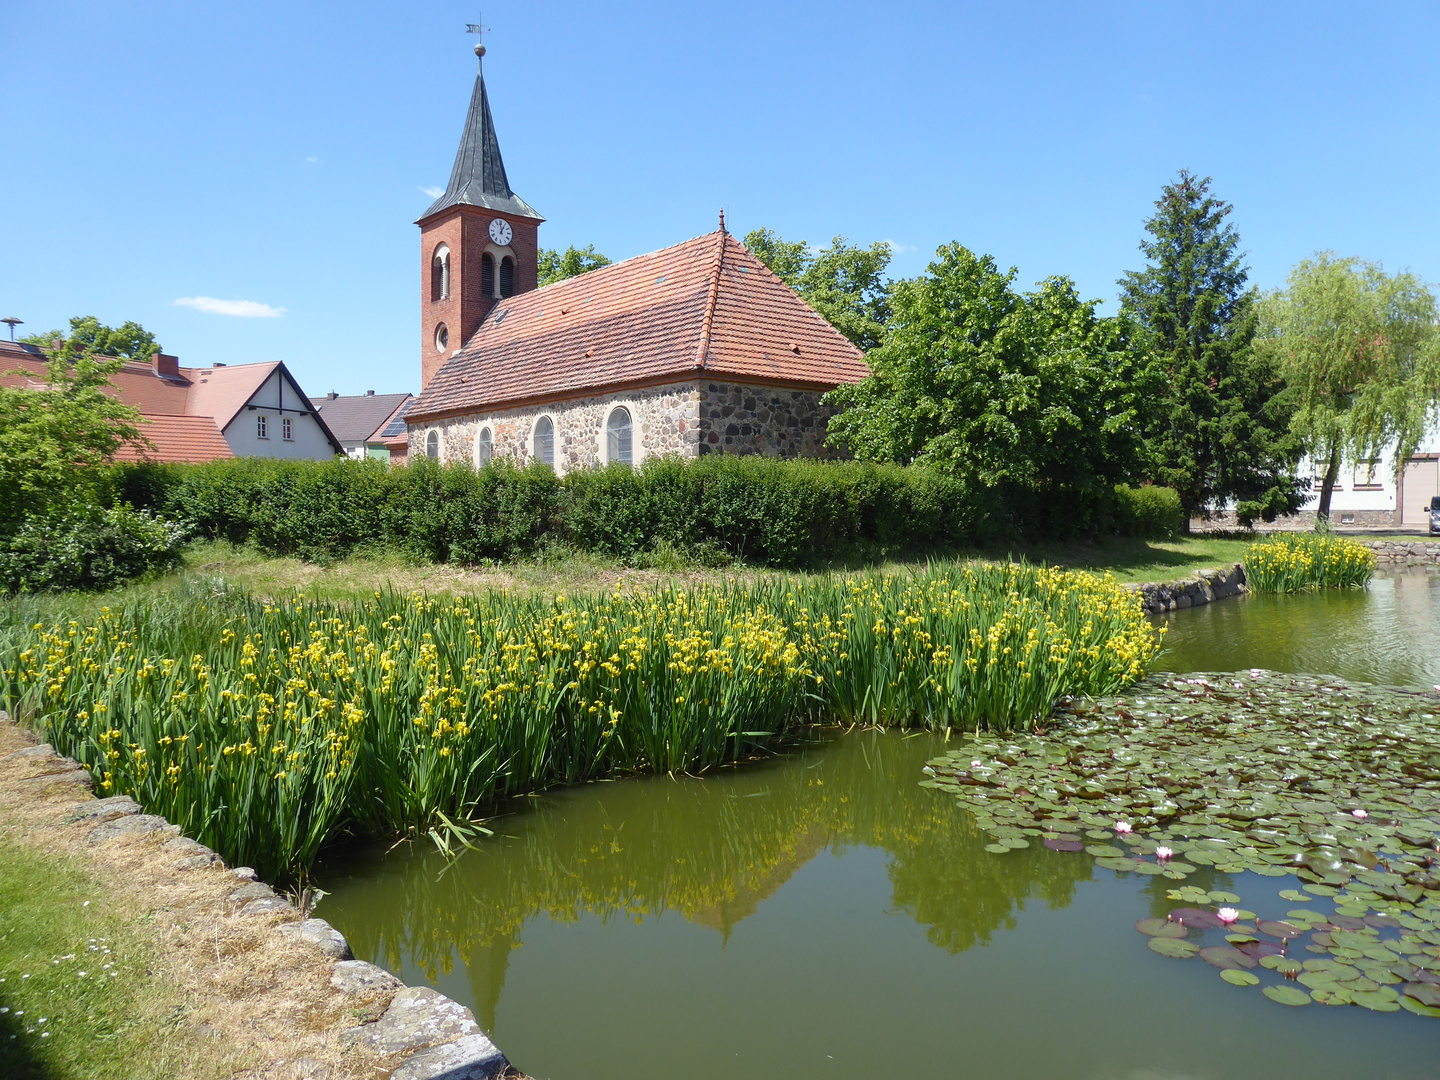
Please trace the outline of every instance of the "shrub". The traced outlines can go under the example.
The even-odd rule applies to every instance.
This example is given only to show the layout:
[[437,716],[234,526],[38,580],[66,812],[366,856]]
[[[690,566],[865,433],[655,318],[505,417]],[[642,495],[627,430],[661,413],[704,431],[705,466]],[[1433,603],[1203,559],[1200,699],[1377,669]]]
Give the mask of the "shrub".
[[1330,534],[1279,534],[1250,545],[1244,557],[1247,584],[1253,591],[1279,593],[1324,588],[1365,587],[1372,576],[1376,563],[1374,552],[1356,541]]
[[1115,489],[1117,500],[1115,530],[1118,534],[1147,538],[1170,538],[1184,532],[1184,513],[1178,493],[1172,488],[1157,486],[1132,487],[1127,485],[1117,485]]
[[184,530],[172,524],[127,506],[110,508],[78,507],[51,518],[28,517],[0,546],[0,580],[9,592],[108,588],[155,570],[170,568],[178,560]]

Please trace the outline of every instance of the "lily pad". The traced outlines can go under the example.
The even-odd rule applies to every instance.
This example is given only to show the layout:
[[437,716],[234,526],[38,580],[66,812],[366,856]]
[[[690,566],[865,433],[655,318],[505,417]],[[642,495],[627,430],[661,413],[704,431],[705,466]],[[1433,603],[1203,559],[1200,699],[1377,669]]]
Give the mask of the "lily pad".
[[1404,995],[1424,1005],[1432,1007],[1440,1007],[1440,985],[1429,983],[1412,982],[1404,984],[1401,991]]
[[1165,919],[1153,918],[1147,918],[1137,922],[1135,926],[1138,931],[1149,936],[1180,939],[1187,937],[1189,932],[1185,926]]
[[1213,966],[1220,968],[1239,968],[1252,969],[1258,965],[1258,959],[1247,954],[1232,946],[1220,946],[1216,945],[1199,948],[1199,954],[1202,959]]
[[986,844],[983,850],[995,854],[1005,854],[1013,849],[1003,844],[998,843]]
[[1259,978],[1251,972],[1241,969],[1222,969],[1219,976],[1227,982],[1239,986],[1253,986],[1259,984]]
[[1187,959],[1193,957],[1199,953],[1200,947],[1194,943],[1187,940],[1168,937],[1151,937],[1148,942],[1148,948],[1164,956],[1181,959]]
[[1278,1003],[1289,1006],[1299,1006],[1308,1005],[1311,1001],[1310,995],[1294,987],[1286,986],[1265,986],[1262,991],[1265,996]]

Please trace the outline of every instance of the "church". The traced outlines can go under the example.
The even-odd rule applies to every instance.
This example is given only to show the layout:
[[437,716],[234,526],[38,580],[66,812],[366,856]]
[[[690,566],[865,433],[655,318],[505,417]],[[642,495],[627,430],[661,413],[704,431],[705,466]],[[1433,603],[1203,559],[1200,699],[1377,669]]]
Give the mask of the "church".
[[509,188],[483,78],[484,45],[475,46],[481,59],[458,152],[446,190],[417,221],[421,236],[421,393],[405,414],[410,455],[480,466],[498,457],[549,464],[559,472],[599,464],[636,464],[655,455],[756,454],[783,457],[836,457],[838,452],[825,445],[827,422],[836,410],[822,400],[827,391],[868,374],[862,352],[794,293],[725,228],[723,212],[715,232],[538,288],[539,213]]

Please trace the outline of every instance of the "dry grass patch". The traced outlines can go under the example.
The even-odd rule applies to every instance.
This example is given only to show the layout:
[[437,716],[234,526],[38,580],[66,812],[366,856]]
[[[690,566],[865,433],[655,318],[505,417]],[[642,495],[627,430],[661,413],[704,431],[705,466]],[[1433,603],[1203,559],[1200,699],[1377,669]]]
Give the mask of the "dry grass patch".
[[[224,911],[224,897],[240,882],[218,866],[176,873],[173,852],[161,853],[164,835],[137,836],[98,844],[87,843],[88,828],[65,823],[66,812],[88,793],[77,783],[34,785],[34,760],[8,756],[32,742],[15,724],[2,723],[0,738],[0,871],[25,889],[0,888],[6,935],[0,938],[0,960],[35,970],[0,972],[4,1013],[2,1074],[8,1077],[276,1077],[379,1077],[385,1064],[371,1051],[343,1046],[341,1032],[375,1016],[383,1004],[342,996],[328,984],[334,965],[315,949],[272,932],[283,916],[244,917]],[[52,961],[70,955],[105,957],[84,970],[91,980],[106,962],[122,966],[103,993],[73,994],[77,1006],[66,1013],[64,988],[83,984],[74,960]],[[34,1015],[26,1003],[45,1004],[45,994],[56,1005],[43,1030],[25,1030]],[[103,937],[112,954],[88,950]],[[37,972],[46,966],[49,985],[41,988]],[[79,1038],[61,1037],[62,1022]]]

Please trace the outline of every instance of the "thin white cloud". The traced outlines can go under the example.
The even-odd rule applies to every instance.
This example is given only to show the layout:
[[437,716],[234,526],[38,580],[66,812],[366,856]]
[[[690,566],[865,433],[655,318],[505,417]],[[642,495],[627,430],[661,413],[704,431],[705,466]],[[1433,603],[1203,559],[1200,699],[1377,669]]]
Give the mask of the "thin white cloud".
[[287,309],[247,300],[225,300],[202,296],[186,298],[177,298],[173,303],[178,306],[188,307],[205,313],[244,318],[278,318],[284,315]]
[[317,156],[309,156],[305,159],[308,163],[315,164],[319,163],[321,159]]
[[912,245],[904,245],[888,238],[883,241],[890,249],[894,253],[898,253],[906,251],[915,251],[918,249]]
[[432,198],[438,198],[446,192],[444,188],[432,186],[422,186],[418,188],[422,193]]

